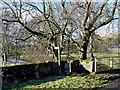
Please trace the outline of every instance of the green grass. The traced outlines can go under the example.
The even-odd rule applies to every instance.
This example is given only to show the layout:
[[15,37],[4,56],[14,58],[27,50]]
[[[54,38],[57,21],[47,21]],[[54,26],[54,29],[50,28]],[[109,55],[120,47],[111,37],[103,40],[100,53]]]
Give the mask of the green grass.
[[[95,58],[101,59],[104,58],[109,58],[118,57],[119,56],[118,53],[94,53]],[[71,61],[78,60],[79,60],[79,56],[77,54],[73,53],[72,53],[69,58],[65,55],[61,55],[61,60],[64,61],[70,61],[73,60]],[[52,54],[50,54],[47,59],[46,62],[55,62],[55,60],[53,60],[53,58]],[[8,66],[12,66],[19,65],[19,64],[10,63],[10,62],[6,65]],[[38,63],[45,63],[43,62],[35,62]],[[109,60],[105,60],[103,61],[107,61]],[[31,64],[33,63],[28,63]],[[116,61],[118,61],[117,59]]]
[[[111,54],[107,53],[96,53],[95,56],[96,54],[97,62],[97,71],[102,71],[112,69],[120,69],[120,64],[119,66],[120,63],[119,58],[120,58],[118,53],[109,53]],[[112,62],[112,63],[111,64],[111,62]]]
[[48,77],[44,79],[40,80],[33,80],[21,83],[13,83],[15,84],[5,86],[3,89],[7,89],[11,90],[10,89],[14,90],[18,88],[22,88],[23,89],[27,88],[31,89],[44,88],[79,88],[83,89],[81,88],[85,89],[83,88],[87,89],[100,88],[110,84],[111,83],[113,82],[111,81],[107,78],[111,78],[120,76],[119,74],[94,74],[96,75],[89,74],[91,75],[79,76],[81,75],[71,76],[65,76],[65,77],[63,76],[59,77],[61,76],[57,77],[59,76],[53,77]]
[[108,70],[110,70],[110,67],[107,65],[99,63],[97,63],[97,72]]
[[[67,55],[61,55],[61,60],[64,61],[75,60],[79,60],[79,56],[77,54],[73,53],[69,56],[71,57],[67,57]],[[54,61],[53,58],[52,54],[50,54],[47,59],[51,61]]]
[[[110,58],[119,57],[118,53],[94,53],[95,58]],[[72,53],[69,59],[68,57],[67,59],[66,55],[61,55],[61,57],[63,61],[66,60],[79,60],[79,56],[77,54],[73,53]]]
[[114,57],[118,57],[120,55],[117,53],[94,53],[94,56],[97,58],[109,58]]
[[20,63],[15,63],[8,61],[6,62],[0,66],[1,67],[8,67],[12,66],[21,65]]
[[[33,80],[21,83],[14,83],[11,85],[6,86],[2,89],[6,89],[9,90],[7,89],[11,90],[9,89],[15,90],[17,88],[34,88],[32,89],[41,88],[88,88],[86,89],[90,88],[88,89],[96,88],[100,88],[105,86],[113,82],[107,78],[110,78],[120,76],[120,75],[116,74],[94,74],[96,75],[92,75],[80,76],[81,75],[73,76],[65,76],[67,77],[62,76],[58,77],[59,76],[55,77],[50,77],[40,80]],[[108,61],[106,58],[115,57],[119,56],[117,55],[119,54],[114,54],[114,53],[112,54],[98,53],[96,54],[95,54],[97,58],[105,58],[104,60],[104,64],[105,62],[109,62]],[[76,54],[72,54],[71,57],[67,58],[66,55],[62,55],[62,59],[63,61],[70,60],[68,61],[73,60],[77,60],[79,59],[77,55]],[[102,64],[97,68],[101,69],[102,66],[103,70],[105,69],[109,69],[109,67],[105,65]]]

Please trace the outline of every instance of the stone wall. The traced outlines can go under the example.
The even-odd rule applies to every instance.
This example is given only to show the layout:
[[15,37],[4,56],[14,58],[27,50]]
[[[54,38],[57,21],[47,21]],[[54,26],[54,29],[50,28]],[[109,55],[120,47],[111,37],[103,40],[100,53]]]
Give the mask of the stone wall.
[[18,82],[22,82],[34,79],[38,79],[49,76],[54,76],[59,75],[59,65],[57,63],[53,62],[50,62],[48,63],[33,64],[25,65],[20,65],[8,67],[3,67],[2,70],[2,77],[3,85],[5,85],[11,83]]
[[[19,65],[8,67],[2,67],[2,80],[3,85],[5,85],[18,82],[22,82],[34,79],[41,79],[48,76],[66,75],[68,75],[74,73],[80,73],[83,71],[80,69],[83,69],[79,66],[81,66],[79,60],[77,61],[70,62],[64,61],[61,62],[61,68],[58,64],[57,62],[51,62],[45,63],[33,64],[23,65]],[[60,67],[61,69],[61,74],[59,73]]]

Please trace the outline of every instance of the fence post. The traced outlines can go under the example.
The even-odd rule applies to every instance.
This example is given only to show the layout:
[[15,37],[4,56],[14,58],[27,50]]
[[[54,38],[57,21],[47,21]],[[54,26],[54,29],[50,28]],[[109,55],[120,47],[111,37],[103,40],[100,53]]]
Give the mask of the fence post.
[[71,68],[72,69],[71,63],[72,65],[72,59],[69,63],[69,73],[73,73],[72,72]]
[[111,59],[110,60],[110,68],[114,67],[113,66],[113,63]]
[[2,72],[3,60],[2,56],[3,50],[2,52],[3,45],[2,47],[3,43],[3,36],[2,23],[2,13],[0,16],[0,67],[1,65],[0,70],[0,90],[2,89]]
[[3,67],[2,62],[2,56],[0,56],[0,67],[1,65],[0,70],[0,90],[2,90],[2,65]]
[[95,57],[94,63],[94,67],[92,68],[94,68],[94,72],[96,72],[96,59]]

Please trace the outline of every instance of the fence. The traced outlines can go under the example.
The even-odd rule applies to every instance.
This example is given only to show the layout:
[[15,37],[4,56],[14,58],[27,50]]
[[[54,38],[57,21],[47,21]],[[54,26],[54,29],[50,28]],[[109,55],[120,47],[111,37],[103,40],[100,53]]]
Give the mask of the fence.
[[4,85],[16,82],[21,82],[30,80],[35,79],[42,78],[47,76],[51,76],[58,75],[59,67],[57,63],[50,62],[48,63],[33,64],[25,65],[20,65],[8,67],[3,67],[2,69],[3,75],[2,73],[3,85]]
[[2,80],[3,85],[7,85],[12,83],[21,82],[22,82],[34,79],[39,79],[49,76],[53,76],[62,75],[60,74],[65,75],[69,74],[69,72],[72,73],[79,73],[80,70],[79,65],[79,61],[74,61],[71,63],[70,64],[71,68],[69,67],[69,63],[66,61],[62,61],[61,64],[61,74],[59,72],[60,68],[59,70],[60,67],[58,63],[56,62],[41,63],[37,64],[20,65],[19,65],[8,67],[2,67]]
[[[16,82],[21,82],[30,80],[35,79],[39,79],[49,76],[53,76],[60,75],[59,71],[60,69],[59,69],[60,67],[58,63],[56,62],[49,62],[47,63],[32,64],[24,65],[20,65],[8,67],[2,67],[2,80],[3,85],[5,85]],[[118,57],[113,57],[115,58],[98,58],[96,59],[96,63],[93,68],[95,67],[96,69],[94,70],[98,72],[102,71],[114,69],[120,69],[120,62]],[[70,74],[71,73],[79,73],[83,72],[81,65],[79,60],[77,60],[72,62],[62,61],[61,63],[61,74],[66,75]]]
[[105,58],[97,58],[96,61],[97,65],[96,66],[97,72],[103,71],[116,69],[120,69],[120,62],[119,57],[113,57],[107,58],[109,57]]

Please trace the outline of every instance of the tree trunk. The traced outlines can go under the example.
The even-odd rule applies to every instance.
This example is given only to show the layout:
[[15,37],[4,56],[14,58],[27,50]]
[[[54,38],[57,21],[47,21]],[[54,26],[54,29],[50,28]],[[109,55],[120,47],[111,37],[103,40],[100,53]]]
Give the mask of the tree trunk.
[[67,54],[68,59],[70,56],[70,40],[68,38],[68,46],[67,50],[68,48],[68,54],[67,52],[68,56]]
[[58,60],[58,50],[57,50],[53,48],[53,55],[54,53],[53,58],[56,60]]
[[87,58],[87,52],[89,41],[88,37],[86,35],[83,39],[83,43],[82,48],[83,49],[82,54],[82,60],[86,60]]
[[93,49],[93,38],[91,36],[89,41],[90,45],[89,50],[90,55],[90,59],[93,60],[94,60]]

